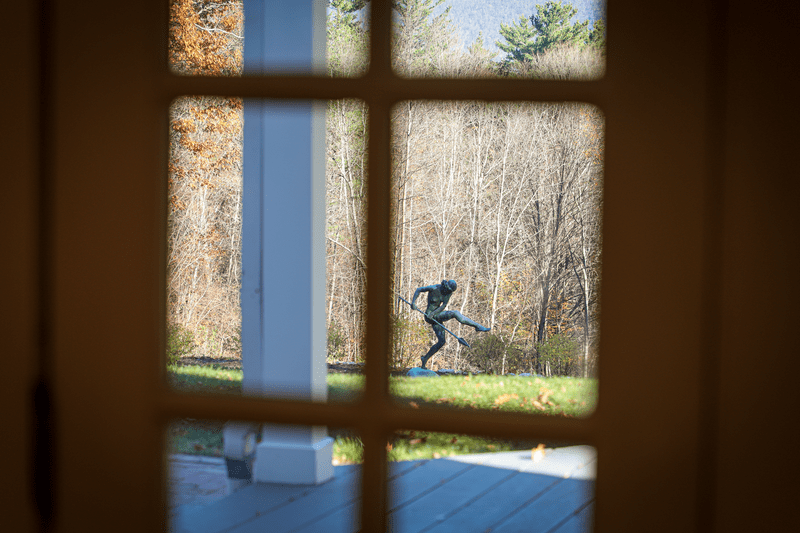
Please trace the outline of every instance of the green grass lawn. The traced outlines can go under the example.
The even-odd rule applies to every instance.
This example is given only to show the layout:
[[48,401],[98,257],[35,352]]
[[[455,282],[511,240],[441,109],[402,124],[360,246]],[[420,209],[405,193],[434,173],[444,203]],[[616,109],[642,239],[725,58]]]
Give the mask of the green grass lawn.
[[[570,417],[586,417],[594,410],[597,399],[597,381],[592,379],[470,375],[466,376],[442,376],[438,378],[390,378],[390,389],[397,400],[413,407],[444,405],[457,408],[497,410]],[[501,441],[475,436],[405,430],[396,432],[391,442],[387,443],[389,459],[395,461],[437,458],[443,456],[530,448],[536,446],[535,442]],[[222,422],[185,419],[174,422],[170,427],[168,436],[171,453],[182,453],[222,456]],[[168,368],[168,378],[173,387],[184,391],[241,394],[242,371],[221,369],[213,367],[184,366]],[[355,374],[328,374],[329,401],[351,401],[357,399],[364,383],[363,376]],[[335,464],[357,463],[361,461],[362,446],[360,440],[347,431],[329,428],[329,433],[335,438],[334,459]]]

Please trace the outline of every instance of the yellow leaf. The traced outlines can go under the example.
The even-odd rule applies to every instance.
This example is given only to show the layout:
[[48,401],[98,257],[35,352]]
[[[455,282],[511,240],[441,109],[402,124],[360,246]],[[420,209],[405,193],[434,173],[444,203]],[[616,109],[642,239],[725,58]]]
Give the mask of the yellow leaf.
[[503,394],[496,398],[494,403],[497,405],[501,405],[513,399],[517,399],[520,397],[516,394]]
[[545,444],[540,443],[536,448],[532,449],[531,457],[533,462],[537,462],[543,459],[545,455]]

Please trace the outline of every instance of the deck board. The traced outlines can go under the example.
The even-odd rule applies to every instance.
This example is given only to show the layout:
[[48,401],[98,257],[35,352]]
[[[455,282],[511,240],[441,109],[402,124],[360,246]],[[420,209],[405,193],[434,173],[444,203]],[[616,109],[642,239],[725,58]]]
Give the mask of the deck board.
[[325,532],[338,533],[355,532],[360,530],[360,506],[358,501],[340,509],[335,512],[309,522],[305,522],[296,528],[291,530],[291,533],[316,533]]
[[[309,487],[272,484],[259,485],[259,491],[255,495],[250,487],[204,507],[188,509],[178,513],[176,520],[177,524],[174,530],[178,532],[205,533],[217,533],[235,525],[252,520],[263,513],[285,504],[287,500],[301,495],[310,490]],[[339,481],[344,481],[344,475]]]
[[[268,531],[272,533],[287,533],[302,523],[325,517],[355,502],[360,497],[360,479],[358,475],[349,474],[321,485],[313,490],[304,493],[278,507],[273,508],[268,512],[263,512],[258,516],[247,522],[228,529],[231,533],[251,533]],[[261,488],[257,485],[250,488],[250,494],[257,495]]]
[[[593,475],[587,475],[582,467],[592,461],[575,461],[556,471],[552,465],[537,465],[541,472],[529,472],[532,463],[521,463],[517,470],[491,463],[497,457],[488,462],[484,460],[470,462],[442,459],[392,463],[389,467],[389,526],[396,533],[459,533],[468,531],[507,533],[517,532],[572,533],[590,531],[593,517]],[[330,481],[318,486],[300,486],[269,484],[253,484],[228,497],[205,506],[188,506],[179,510],[171,528],[176,533],[246,533],[257,532],[314,533],[346,533],[358,531],[360,515],[360,466],[335,466],[335,477]],[[558,454],[553,454],[553,464],[560,460]],[[566,477],[575,472],[577,477]]]
[[583,533],[591,530],[592,520],[593,522],[594,504],[595,503],[591,502],[576,513],[565,522],[558,527],[553,533]]
[[555,484],[536,498],[530,501],[522,508],[492,531],[496,533],[547,533],[567,519],[588,502],[592,495],[589,481],[575,479],[564,479]]
[[504,481],[516,476],[516,472],[481,466],[475,466],[462,474],[437,487],[432,491],[402,507],[394,510],[388,517],[393,531],[421,531],[447,519],[452,512],[464,508]]
[[492,530],[528,504],[552,488],[563,480],[545,475],[512,472],[512,477],[504,479],[502,483],[491,488],[466,506],[452,511],[448,517],[440,523],[433,523],[425,533],[445,533],[463,531],[482,531]]
[[448,461],[435,461],[422,461],[420,467],[408,471],[402,475],[390,481],[388,488],[390,512],[400,508],[415,500],[423,497],[428,493],[476,467],[472,465]]

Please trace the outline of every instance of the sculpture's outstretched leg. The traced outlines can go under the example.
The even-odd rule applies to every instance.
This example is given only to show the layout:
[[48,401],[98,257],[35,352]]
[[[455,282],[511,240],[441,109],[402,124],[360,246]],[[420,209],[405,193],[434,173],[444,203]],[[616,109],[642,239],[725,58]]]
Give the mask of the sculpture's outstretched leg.
[[456,310],[450,310],[440,314],[437,319],[441,322],[455,318],[459,322],[465,325],[469,326],[474,327],[476,331],[481,332],[485,332],[491,329],[481,325],[470,319],[466,317]]

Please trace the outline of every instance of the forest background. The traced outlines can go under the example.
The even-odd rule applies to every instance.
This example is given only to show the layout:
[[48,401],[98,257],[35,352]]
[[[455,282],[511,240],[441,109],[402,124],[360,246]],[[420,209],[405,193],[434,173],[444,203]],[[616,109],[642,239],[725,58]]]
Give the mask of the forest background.
[[[519,372],[590,377],[596,372],[601,258],[603,115],[595,106],[577,103],[407,102],[398,103],[393,112],[393,276],[388,282],[394,294],[410,299],[417,287],[455,278],[460,285],[449,306],[493,329],[480,335],[454,321],[446,325],[471,342],[470,349],[450,341],[430,363],[432,367],[495,373]],[[240,357],[241,216],[242,194],[242,100],[194,95],[176,100],[171,107],[168,242],[168,356]],[[395,0],[394,56],[396,72],[405,76],[485,77],[490,76],[585,79],[603,75],[605,30],[602,18],[581,21],[572,5],[555,1],[531,7],[531,14],[500,25],[499,53],[490,51],[481,34],[471,43],[461,43],[449,9],[441,0]],[[326,145],[327,225],[327,320],[329,360],[363,361],[366,275],[367,107],[359,100],[328,102]],[[235,76],[242,74],[243,18],[241,1],[171,0],[170,63],[178,74]],[[367,71],[369,31],[362,16],[368,0],[331,0],[328,12],[328,71],[331,76],[355,76]],[[435,339],[422,317],[397,300],[393,308],[394,337],[390,363],[396,367],[415,366]]]

